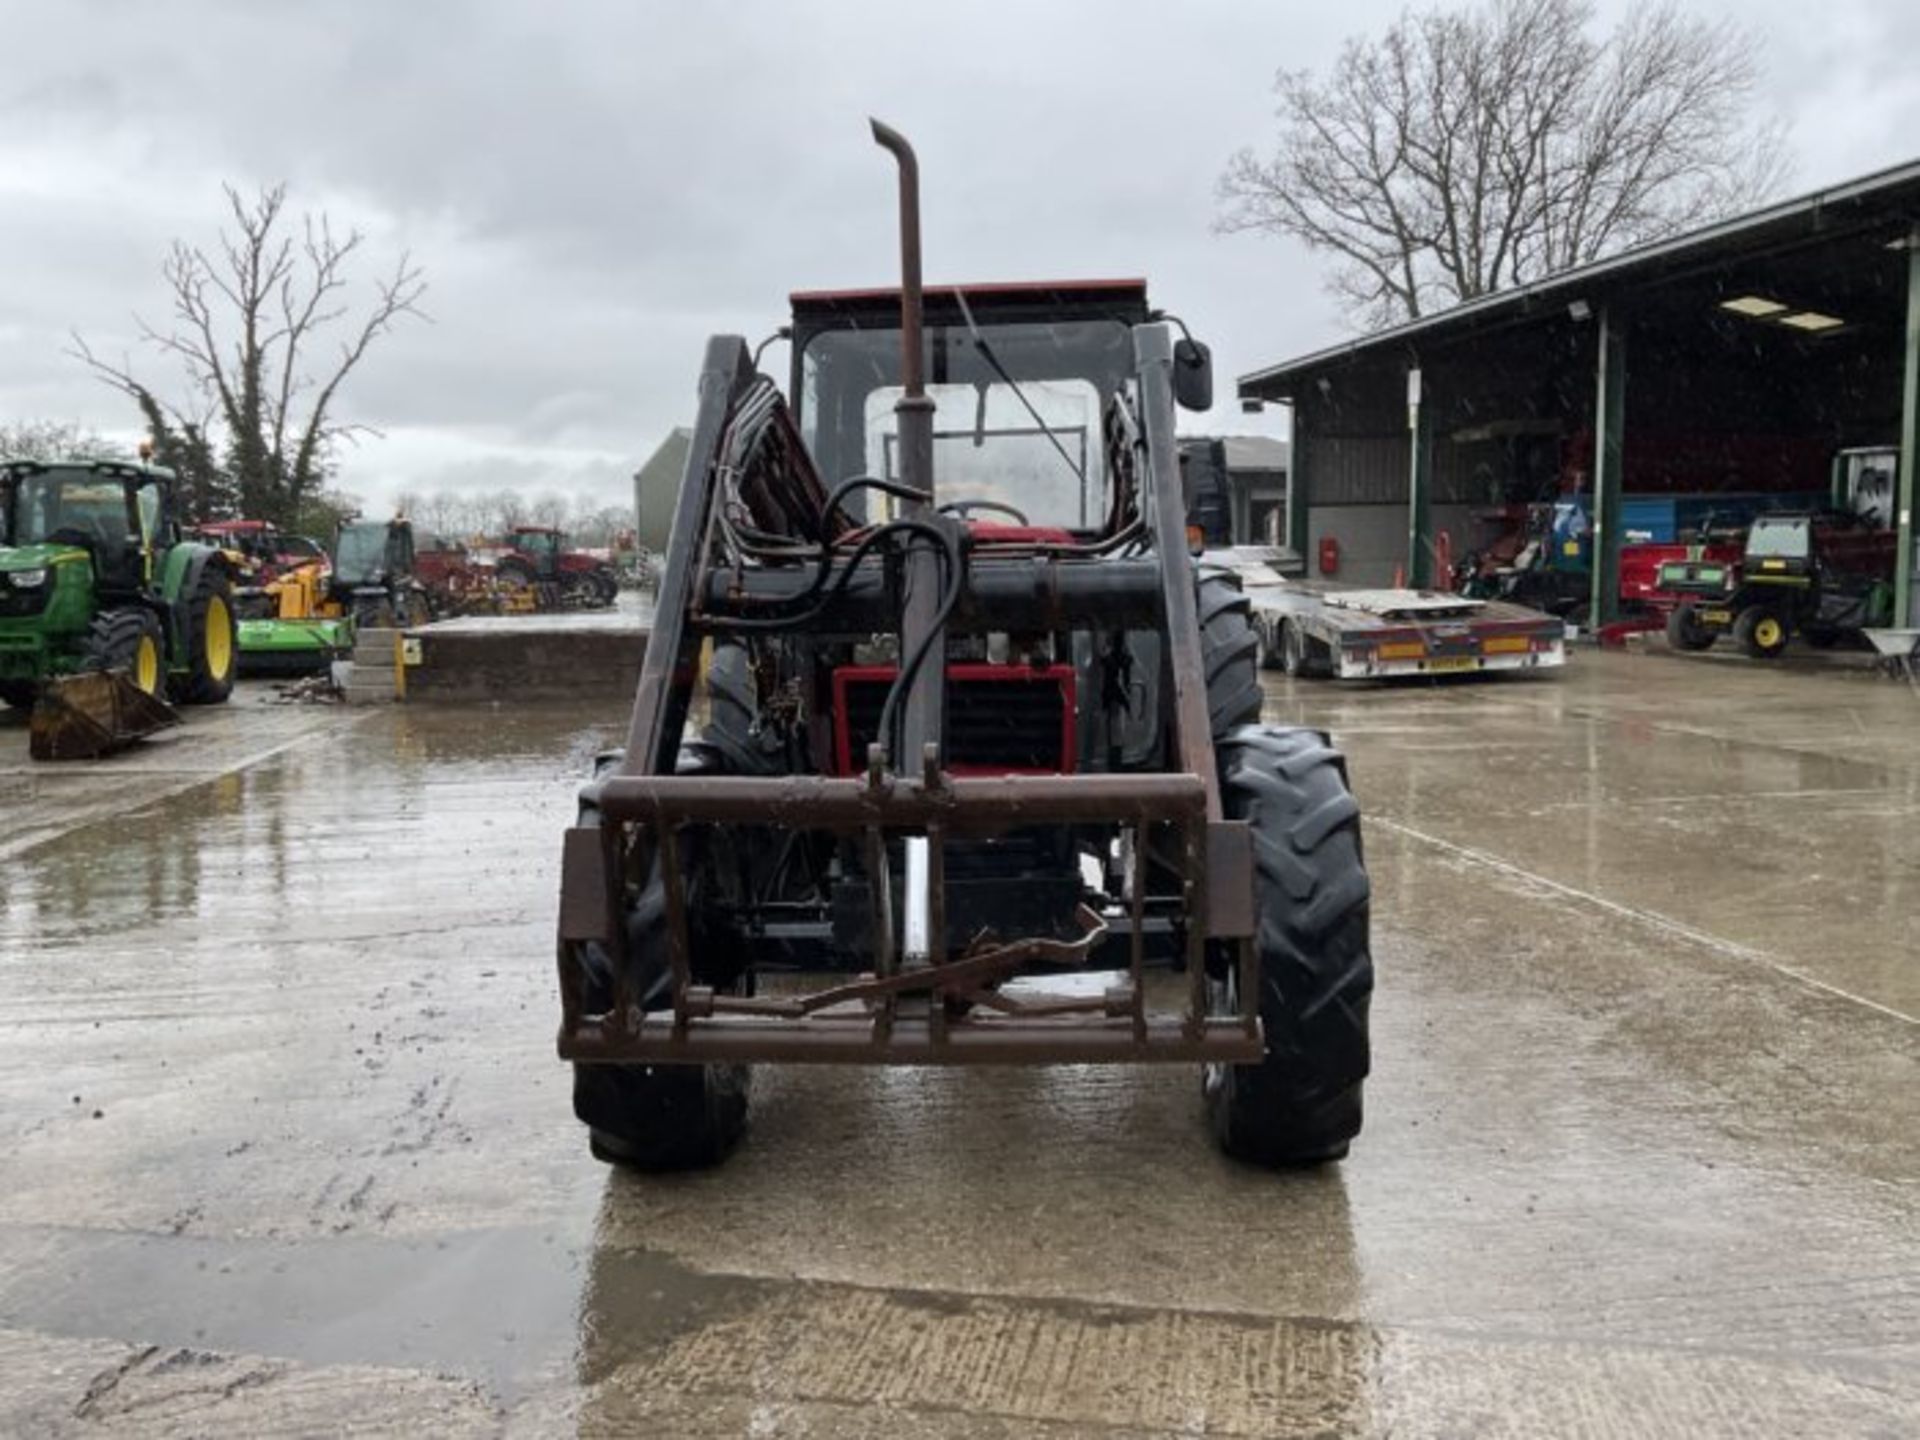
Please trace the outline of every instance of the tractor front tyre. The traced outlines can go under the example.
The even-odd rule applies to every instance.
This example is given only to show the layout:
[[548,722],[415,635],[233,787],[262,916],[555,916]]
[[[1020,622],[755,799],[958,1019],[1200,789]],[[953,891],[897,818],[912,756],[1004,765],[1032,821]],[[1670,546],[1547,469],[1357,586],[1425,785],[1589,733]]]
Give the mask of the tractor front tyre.
[[1670,649],[1681,652],[1699,652],[1711,648],[1717,637],[1717,631],[1699,619],[1697,608],[1691,604],[1683,603],[1675,606],[1668,616],[1665,628],[1666,637]]
[[1744,653],[1753,659],[1775,659],[1784,652],[1790,638],[1790,627],[1775,609],[1762,605],[1755,605],[1742,610],[1734,622],[1734,636]]
[[84,671],[122,671],[137,688],[150,695],[162,697],[166,682],[165,637],[159,618],[149,610],[133,607],[104,610],[93,619],[85,638],[79,668]]
[[730,773],[745,775],[774,775],[787,771],[785,750],[778,736],[758,724],[759,709],[748,647],[735,643],[715,643],[707,675],[709,719],[702,738],[723,756]]
[[[1370,882],[1363,863],[1359,811],[1348,785],[1344,759],[1318,730],[1248,726],[1218,742],[1225,814],[1249,823],[1255,868],[1255,940],[1265,1058],[1253,1064],[1208,1066],[1203,1088],[1211,1127],[1224,1151],[1237,1158],[1267,1166],[1307,1165],[1343,1158],[1362,1125],[1362,1083],[1370,1069],[1369,1007],[1373,984],[1369,931]],[[1238,965],[1230,955],[1222,967],[1225,998],[1237,1007]]]
[[186,669],[170,678],[169,689],[173,699],[184,704],[215,704],[225,702],[231,694],[237,672],[238,655],[237,630],[231,582],[225,574],[210,567],[203,570],[192,591],[185,597]]
[[1212,735],[1218,737],[1242,725],[1259,721],[1263,699],[1259,678],[1260,639],[1252,624],[1250,603],[1234,576],[1215,573],[1201,575],[1195,596],[1201,633],[1201,655]]
[[[576,1117],[588,1127],[591,1154],[601,1161],[644,1171],[670,1171],[710,1167],[727,1157],[745,1129],[751,1071],[745,1065],[575,1063],[573,1105]],[[671,1007],[673,978],[669,964],[665,890],[657,861],[644,889],[625,913],[625,938],[633,976],[633,996],[642,1011],[656,1014]],[[597,941],[572,946],[573,959],[583,972],[585,1010],[590,1014],[610,1009],[613,999],[612,959]],[[724,769],[710,748],[683,750],[680,773],[714,773]],[[590,829],[599,826],[598,807],[582,802],[576,824]],[[684,874],[690,892],[698,882],[699,864],[683,849]],[[595,778],[619,764],[619,751],[600,758]]]

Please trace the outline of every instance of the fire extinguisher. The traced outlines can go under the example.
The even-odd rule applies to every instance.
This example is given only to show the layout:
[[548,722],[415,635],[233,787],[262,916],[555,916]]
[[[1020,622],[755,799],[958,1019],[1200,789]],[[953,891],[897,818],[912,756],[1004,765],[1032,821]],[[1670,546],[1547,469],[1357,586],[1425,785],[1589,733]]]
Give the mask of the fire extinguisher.
[[1318,571],[1324,576],[1332,576],[1338,573],[1340,559],[1340,547],[1337,538],[1331,535],[1321,537],[1318,549]]

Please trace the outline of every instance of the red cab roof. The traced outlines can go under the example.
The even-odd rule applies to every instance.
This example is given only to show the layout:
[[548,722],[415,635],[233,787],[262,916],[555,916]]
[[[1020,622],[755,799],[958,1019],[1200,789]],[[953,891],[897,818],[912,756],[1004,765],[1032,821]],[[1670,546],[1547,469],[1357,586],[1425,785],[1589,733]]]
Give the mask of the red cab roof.
[[[1014,299],[1047,295],[1094,295],[1118,298],[1146,298],[1145,278],[1099,278],[1075,280],[1031,281],[925,286],[924,297],[931,301],[951,301],[956,292],[964,293],[968,300]],[[899,302],[899,287],[796,291],[788,297],[795,308]]]

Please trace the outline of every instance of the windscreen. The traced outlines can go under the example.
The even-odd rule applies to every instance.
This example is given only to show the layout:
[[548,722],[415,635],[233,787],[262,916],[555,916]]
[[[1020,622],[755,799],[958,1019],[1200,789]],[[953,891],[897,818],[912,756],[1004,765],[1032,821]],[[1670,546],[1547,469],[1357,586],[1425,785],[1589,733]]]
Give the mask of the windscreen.
[[1810,526],[1805,519],[1773,520],[1758,518],[1752,524],[1745,551],[1750,557],[1804,559],[1809,555]]
[[[984,324],[979,327],[992,355],[983,354],[965,325],[929,325],[926,330],[928,394],[935,402],[935,494],[939,504],[974,499],[1012,507],[1033,524],[1082,528],[1097,526],[1107,508],[1106,477],[1100,426],[1103,408],[1131,371],[1131,342],[1127,327],[1115,319]],[[802,358],[802,436],[828,485],[861,473],[898,479],[894,407],[900,396],[900,334],[890,328],[826,331],[811,339]]]
[[342,581],[349,584],[371,583],[384,577],[386,564],[387,527],[383,525],[345,526],[340,532],[334,571]]
[[130,539],[125,491],[118,481],[100,478],[89,470],[67,471],[55,469],[17,477],[8,523],[11,544],[24,545],[56,540],[114,548],[124,546]]

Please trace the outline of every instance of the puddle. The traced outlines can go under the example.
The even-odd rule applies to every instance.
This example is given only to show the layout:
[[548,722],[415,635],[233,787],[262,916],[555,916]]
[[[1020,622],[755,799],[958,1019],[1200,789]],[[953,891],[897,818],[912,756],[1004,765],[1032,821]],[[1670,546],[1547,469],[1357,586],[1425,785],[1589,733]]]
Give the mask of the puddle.
[[259,1241],[54,1229],[12,1231],[0,1256],[0,1326],[58,1335],[280,1358],[311,1366],[360,1365],[411,1369],[485,1380],[504,1400],[571,1373],[604,1371],[742,1303],[753,1282],[704,1276],[646,1250],[580,1247],[559,1230],[516,1227],[405,1240],[339,1237],[321,1241]]

